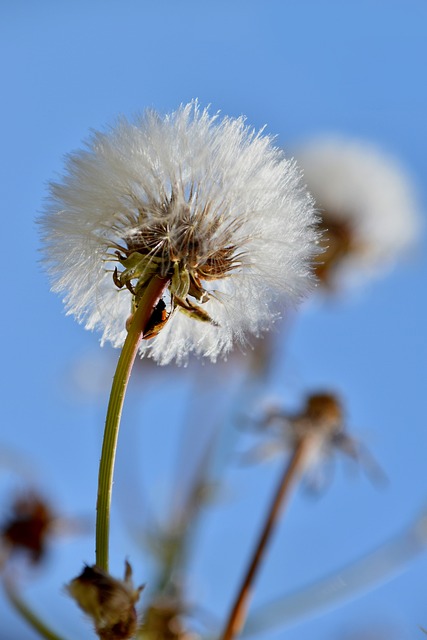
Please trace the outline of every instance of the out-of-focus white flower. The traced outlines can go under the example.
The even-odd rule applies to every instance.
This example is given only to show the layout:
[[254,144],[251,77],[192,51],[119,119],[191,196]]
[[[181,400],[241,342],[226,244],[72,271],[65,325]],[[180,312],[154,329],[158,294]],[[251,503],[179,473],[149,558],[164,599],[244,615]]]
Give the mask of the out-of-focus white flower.
[[85,149],[67,156],[65,175],[61,182],[51,184],[50,200],[41,219],[45,262],[52,278],[54,291],[64,293],[66,309],[88,328],[102,330],[102,342],[109,341],[115,346],[121,346],[126,336],[125,322],[154,272],[172,279],[162,308],[158,309],[168,321],[152,340],[143,342],[140,350],[163,364],[172,360],[185,361],[189,353],[208,356],[213,360],[229,351],[235,341],[244,343],[250,334],[261,333],[287,304],[296,303],[311,287],[310,263],[316,251],[313,200],[306,190],[295,162],[286,159],[281,151],[273,146],[271,138],[248,128],[243,117],[235,119],[212,116],[193,102],[164,117],[149,111],[132,123],[123,118],[105,133],[94,132]]
[[369,143],[333,136],[324,136],[307,143],[298,150],[296,157],[303,170],[305,180],[319,207],[322,218],[321,228],[326,232],[321,244],[327,247],[324,253],[319,254],[316,272],[323,283],[333,285],[347,278],[357,281],[389,266],[414,243],[420,226],[419,214],[413,187],[409,178],[397,162]]

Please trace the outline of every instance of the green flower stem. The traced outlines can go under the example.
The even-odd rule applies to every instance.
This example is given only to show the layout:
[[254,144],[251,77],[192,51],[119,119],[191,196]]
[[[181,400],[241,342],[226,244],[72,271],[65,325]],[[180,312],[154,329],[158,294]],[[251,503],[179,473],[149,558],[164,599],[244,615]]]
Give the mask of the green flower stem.
[[290,497],[290,491],[293,487],[301,470],[310,442],[310,438],[303,438],[296,447],[290,460],[285,466],[272,501],[263,527],[246,573],[242,582],[237,596],[220,640],[233,640],[240,632],[245,622],[249,600],[252,593],[254,581],[265,555],[266,550],[272,534],[281,516],[286,499]]
[[128,333],[120,355],[113,381],[106,418],[103,443],[99,469],[96,529],[96,565],[104,571],[108,571],[109,559],[109,542],[110,512],[114,467],[118,435],[124,399],[132,368],[144,330],[152,314],[154,308],[170,280],[158,276],[154,276],[147,287],[129,326]]
[[10,580],[4,579],[3,582],[5,592],[10,603],[18,614],[42,637],[48,640],[64,640],[64,638],[51,631],[39,617],[31,610],[18,593]]

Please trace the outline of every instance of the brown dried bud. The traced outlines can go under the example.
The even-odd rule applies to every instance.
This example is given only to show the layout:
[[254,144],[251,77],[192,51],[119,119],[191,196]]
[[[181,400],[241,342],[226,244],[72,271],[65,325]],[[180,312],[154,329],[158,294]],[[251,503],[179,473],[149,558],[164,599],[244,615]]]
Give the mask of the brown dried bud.
[[331,435],[343,429],[344,416],[341,404],[337,396],[330,393],[319,393],[308,396],[305,409],[298,418],[310,420],[313,429],[322,428],[327,433]]
[[115,579],[95,565],[91,566],[86,566],[80,576],[71,581],[67,586],[68,591],[83,611],[94,620],[95,629],[101,640],[127,640],[135,635],[138,623],[135,605],[138,600],[143,587],[134,588],[132,578],[132,570],[130,565],[126,560],[124,581]]
[[36,493],[23,496],[19,496],[14,502],[12,506],[12,512],[8,520],[0,529],[0,536],[6,546],[12,553],[16,551],[26,551],[30,556],[32,562],[37,563],[41,561],[45,555],[47,539],[55,519],[50,509],[47,505]]

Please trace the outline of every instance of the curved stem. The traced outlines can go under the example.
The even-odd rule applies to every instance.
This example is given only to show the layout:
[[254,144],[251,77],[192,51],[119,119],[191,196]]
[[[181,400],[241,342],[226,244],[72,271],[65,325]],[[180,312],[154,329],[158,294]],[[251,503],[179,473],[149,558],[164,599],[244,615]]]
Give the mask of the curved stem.
[[271,535],[279,519],[286,500],[302,466],[308,444],[307,439],[302,439],[298,446],[296,447],[290,460],[285,467],[269,509],[264,525],[253,553],[252,558],[231,611],[221,640],[231,640],[241,631],[246,618],[248,602],[251,595],[253,583],[265,554]]
[[64,638],[51,631],[45,624],[28,606],[17,592],[10,581],[4,579],[3,582],[5,592],[10,603],[16,611],[39,635],[47,640],[64,640]]
[[114,467],[118,435],[124,399],[132,368],[144,330],[152,314],[154,308],[168,283],[170,279],[154,276],[148,286],[131,321],[127,336],[120,355],[112,385],[107,413],[102,450],[99,469],[96,528],[96,565],[104,571],[108,571],[109,557],[109,542],[110,512]]

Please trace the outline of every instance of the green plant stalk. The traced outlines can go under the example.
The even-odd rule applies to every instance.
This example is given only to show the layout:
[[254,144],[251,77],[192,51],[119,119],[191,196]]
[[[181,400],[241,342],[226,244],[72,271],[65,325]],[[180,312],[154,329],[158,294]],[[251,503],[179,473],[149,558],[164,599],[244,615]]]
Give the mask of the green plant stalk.
[[101,569],[108,572],[109,564],[109,543],[110,513],[114,468],[118,436],[123,405],[127,387],[133,365],[143,333],[155,306],[169,282],[169,279],[157,276],[153,276],[142,297],[131,321],[126,339],[121,352],[113,380],[106,419],[101,457],[99,469],[98,485],[96,529],[96,565]]
[[47,640],[64,640],[64,638],[53,632],[28,606],[23,600],[12,585],[10,581],[4,579],[4,589],[10,603],[18,614],[43,638]]

